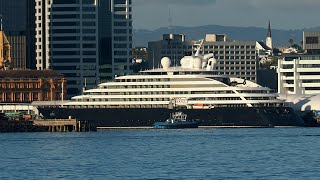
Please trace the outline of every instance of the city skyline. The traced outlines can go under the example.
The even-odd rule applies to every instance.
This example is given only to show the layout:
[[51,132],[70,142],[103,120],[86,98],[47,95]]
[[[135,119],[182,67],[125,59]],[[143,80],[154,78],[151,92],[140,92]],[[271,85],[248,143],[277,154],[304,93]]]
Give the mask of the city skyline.
[[[199,0],[195,1],[191,0],[135,0],[133,4],[134,9],[133,14],[134,21],[133,25],[134,29],[146,29],[153,30],[161,27],[176,26],[189,26],[216,25],[230,26],[251,27],[266,27],[266,22],[271,21],[274,29],[301,29],[319,26],[320,24],[315,24],[318,13],[318,7],[320,7],[320,1],[312,0],[298,1],[300,0],[270,0],[266,1],[260,0],[244,0],[240,1],[226,0]],[[303,12],[302,9],[308,9],[307,13]],[[171,19],[169,16],[171,13]]]

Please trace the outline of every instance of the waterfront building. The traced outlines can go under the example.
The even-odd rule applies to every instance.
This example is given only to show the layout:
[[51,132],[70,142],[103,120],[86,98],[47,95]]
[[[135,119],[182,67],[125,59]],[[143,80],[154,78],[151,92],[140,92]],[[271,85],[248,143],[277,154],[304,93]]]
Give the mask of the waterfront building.
[[3,27],[6,33],[10,43],[12,47],[11,49],[12,59],[12,68],[25,69],[25,68],[30,69],[36,69],[35,52],[35,0],[0,0],[0,16],[2,16],[3,22]]
[[299,96],[302,95],[312,95],[320,93],[320,40],[320,32],[303,32],[303,46],[305,53],[303,54],[285,54],[278,62],[278,92],[281,94],[291,95],[295,95]]
[[66,80],[64,80],[63,74],[50,70],[2,70],[0,73],[0,103],[29,103],[33,101],[48,101],[63,100],[67,95],[66,88]]
[[82,93],[83,88],[93,88],[98,83],[111,79],[116,75],[123,75],[131,73],[130,65],[132,57],[131,53],[132,43],[132,27],[131,0],[72,0],[68,1],[62,0],[51,0],[47,1],[41,0],[36,0],[36,49],[37,69],[40,70],[49,69],[56,70],[64,74],[68,82],[68,95],[73,96]]
[[[256,82],[257,76],[256,72],[258,63],[260,57],[265,56],[270,49],[263,42],[251,41],[227,41],[227,36],[224,34],[207,34],[204,40],[202,48],[200,52],[202,54],[214,53],[217,60],[218,61],[217,68],[219,70],[224,74],[242,78]],[[149,68],[158,67],[161,65],[159,60],[163,57],[169,57],[172,61],[173,65],[179,64],[180,59],[186,54],[193,54],[195,50],[199,43],[198,41],[186,41],[185,35],[181,34],[171,34],[167,35],[163,35],[163,40],[153,42],[149,42],[148,47],[148,60]]]
[[290,94],[299,95],[320,94],[320,55],[297,54],[295,55],[286,55],[281,59],[279,59],[278,64],[278,92],[281,94]]

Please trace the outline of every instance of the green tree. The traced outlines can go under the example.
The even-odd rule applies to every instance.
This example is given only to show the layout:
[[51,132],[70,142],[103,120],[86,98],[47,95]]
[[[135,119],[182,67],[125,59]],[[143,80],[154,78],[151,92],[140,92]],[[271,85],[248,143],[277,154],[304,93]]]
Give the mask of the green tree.
[[290,47],[292,47],[294,41],[291,37],[289,40]]

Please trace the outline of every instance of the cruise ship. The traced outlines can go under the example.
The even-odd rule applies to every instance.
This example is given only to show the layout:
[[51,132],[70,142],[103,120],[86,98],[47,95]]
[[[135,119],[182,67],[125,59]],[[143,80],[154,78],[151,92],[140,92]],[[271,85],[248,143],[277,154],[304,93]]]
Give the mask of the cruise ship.
[[219,72],[215,66],[217,62],[213,54],[199,55],[200,47],[194,55],[188,56],[184,56],[180,61],[181,66],[171,66],[171,61],[167,56],[161,59],[161,68],[141,71],[137,74],[121,76],[109,82],[99,84],[95,89],[85,90],[82,95],[76,96],[70,101],[57,106],[39,106],[38,110],[44,117],[49,119],[56,118],[66,118],[71,117],[83,120],[93,121],[99,127],[151,127],[155,122],[165,119],[172,113],[177,111],[185,113],[192,119],[200,119],[200,126],[243,127],[264,127],[287,126],[304,126],[304,122],[301,119],[290,107],[286,107],[283,100],[277,99],[277,94],[267,87],[263,87],[251,81],[235,77],[230,77]]

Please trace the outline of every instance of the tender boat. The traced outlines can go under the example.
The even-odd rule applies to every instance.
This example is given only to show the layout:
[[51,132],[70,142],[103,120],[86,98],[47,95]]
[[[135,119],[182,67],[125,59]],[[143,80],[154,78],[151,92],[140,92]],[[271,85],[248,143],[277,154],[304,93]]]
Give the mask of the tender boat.
[[182,112],[176,112],[171,114],[171,117],[164,122],[158,122],[154,123],[153,128],[160,129],[174,129],[191,128],[198,128],[198,126],[200,123],[200,121],[198,120],[188,120],[187,118],[187,114],[185,114]]

